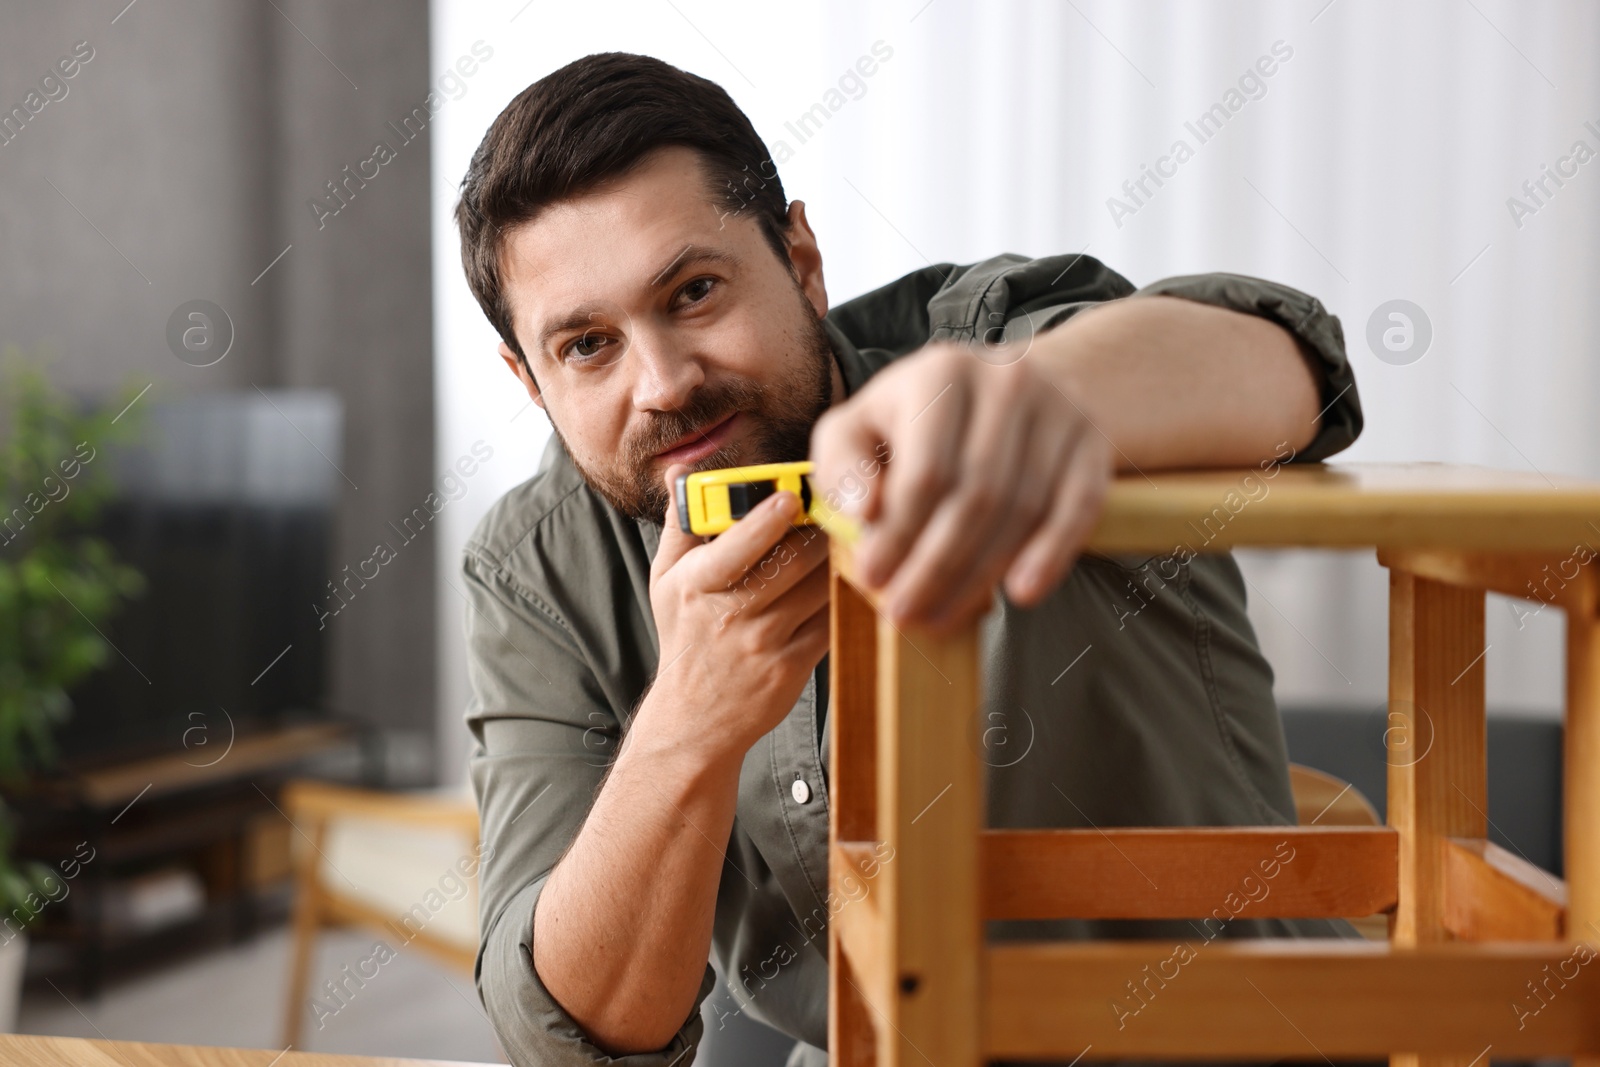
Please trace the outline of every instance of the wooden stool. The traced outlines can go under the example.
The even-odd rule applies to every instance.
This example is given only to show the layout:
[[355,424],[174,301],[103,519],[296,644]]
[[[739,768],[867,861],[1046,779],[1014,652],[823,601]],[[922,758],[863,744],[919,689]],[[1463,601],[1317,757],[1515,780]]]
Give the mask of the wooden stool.
[[[1391,1057],[1393,1064],[1466,1066],[1490,1056],[1600,1055],[1600,780],[1600,563],[1600,484],[1473,468],[1420,464],[1309,466],[1132,476],[1115,483],[1091,546],[1096,552],[1172,552],[1180,546],[1374,547],[1390,574],[1388,826],[985,830],[980,759],[972,743],[981,707],[977,625],[947,640],[893,627],[852,580],[850,546],[835,539],[832,556],[830,893],[843,902],[830,920],[830,1047],[832,1063],[966,1067],[994,1059]],[[1566,611],[1565,862],[1567,884],[1486,842],[1485,590]],[[984,920],[1010,918],[1204,919],[1237,888],[1241,876],[1272,860],[1281,841],[1295,859],[1275,864],[1271,893],[1242,916],[1308,918],[1389,914],[1389,942],[1305,939],[1235,940],[984,943]],[[1122,1025],[1108,1005],[1136,982],[1150,995],[1136,1022]]]

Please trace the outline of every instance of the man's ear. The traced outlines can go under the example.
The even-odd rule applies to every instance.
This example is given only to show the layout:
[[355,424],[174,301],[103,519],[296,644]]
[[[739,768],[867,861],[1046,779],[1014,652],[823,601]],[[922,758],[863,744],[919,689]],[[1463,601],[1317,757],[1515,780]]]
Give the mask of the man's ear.
[[540,407],[544,407],[541,391],[526,367],[524,362],[503,340],[498,347],[499,354],[513,374],[522,382],[531,400]]
[[804,202],[793,199],[788,208],[788,250],[790,263],[805,295],[821,318],[829,309],[823,274],[822,258],[815,236],[806,219]]

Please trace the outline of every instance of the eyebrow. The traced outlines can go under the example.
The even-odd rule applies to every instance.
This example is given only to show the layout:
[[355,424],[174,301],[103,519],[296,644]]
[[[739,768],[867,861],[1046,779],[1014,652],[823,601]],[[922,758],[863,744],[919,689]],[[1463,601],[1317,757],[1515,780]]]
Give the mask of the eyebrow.
[[541,352],[546,350],[549,341],[554,337],[564,332],[581,329],[592,324],[595,316],[603,313],[603,305],[586,302],[560,318],[547,323],[540,332],[537,348]]
[[[730,253],[720,248],[690,243],[653,275],[648,287],[653,290],[662,288],[669,283],[688,265],[711,263],[730,265],[737,259]],[[538,350],[543,351],[553,337],[565,332],[584,328],[591,325],[597,315],[603,314],[606,305],[587,301],[566,314],[549,322],[541,329],[538,339]]]
[[697,263],[712,263],[731,264],[735,258],[723,249],[691,243],[687,245],[675,257],[652,277],[650,288],[659,288],[673,277],[683,265]]

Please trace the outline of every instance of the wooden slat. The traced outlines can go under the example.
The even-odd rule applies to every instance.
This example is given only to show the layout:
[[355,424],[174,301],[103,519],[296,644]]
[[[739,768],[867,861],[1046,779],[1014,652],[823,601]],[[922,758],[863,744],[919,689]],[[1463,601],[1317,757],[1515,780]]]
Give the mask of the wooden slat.
[[1558,940],[1565,936],[1567,893],[1563,881],[1492,843],[1480,840],[1450,839],[1445,845],[1444,924],[1452,936],[1463,941],[1514,940]]
[[[1193,939],[1176,941],[994,944],[986,953],[985,1054],[991,1057],[1071,1059],[1089,1047],[1091,1057],[1154,1056],[1194,1059],[1230,1056],[1319,1060],[1337,1056],[1381,1056],[1394,1047],[1470,1060],[1492,1044],[1495,1056],[1600,1050],[1600,1017],[1589,1008],[1600,983],[1600,961],[1591,947],[1566,944],[1432,945],[1406,950],[1368,942],[1283,940],[1227,942]],[[1530,983],[1540,983],[1543,1000],[1530,992]]]
[[1600,513],[1600,485],[1573,479],[1465,466],[1420,463],[1416,464],[1293,464],[1262,470],[1173,471],[1119,478],[1110,488],[1101,519],[1088,547],[1101,551],[1169,552],[1182,545],[1197,553],[1247,545],[1318,547],[1391,546],[1568,552],[1581,542],[1600,543],[1592,524]]
[[[1593,561],[1593,550],[1571,545],[1563,552],[1497,552],[1432,548],[1379,548],[1378,559],[1383,566],[1405,571],[1449,585],[1484,590],[1590,616],[1595,615],[1600,594],[1600,570]],[[1600,533],[1591,531],[1594,541],[1600,542]]]
[[[979,1067],[979,974],[983,932],[979,909],[978,837],[983,821],[980,764],[967,739],[975,734],[979,697],[977,625],[951,637],[935,637],[914,629],[902,631],[881,615],[878,622],[878,815],[883,838],[894,850],[876,878],[881,925],[893,989],[891,1008],[879,1027],[878,1060],[886,1067],[934,1062],[943,1067]],[[836,557],[849,551],[835,542]]]
[[988,830],[982,835],[983,913],[986,919],[1055,918],[1114,918],[1347,917],[1373,914],[1395,907],[1398,872],[1398,835],[1389,828],[1233,827],[1225,828],[1065,830]]

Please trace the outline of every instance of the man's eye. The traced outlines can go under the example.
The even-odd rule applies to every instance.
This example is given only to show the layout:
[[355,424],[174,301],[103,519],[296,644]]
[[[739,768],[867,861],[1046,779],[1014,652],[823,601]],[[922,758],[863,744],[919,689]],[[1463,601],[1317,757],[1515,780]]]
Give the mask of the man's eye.
[[595,334],[584,334],[570,342],[566,347],[568,357],[580,360],[591,360],[601,353],[610,340],[603,335]]
[[684,285],[680,293],[687,302],[692,303],[698,302],[708,296],[716,284],[716,280],[708,277],[694,279]]

